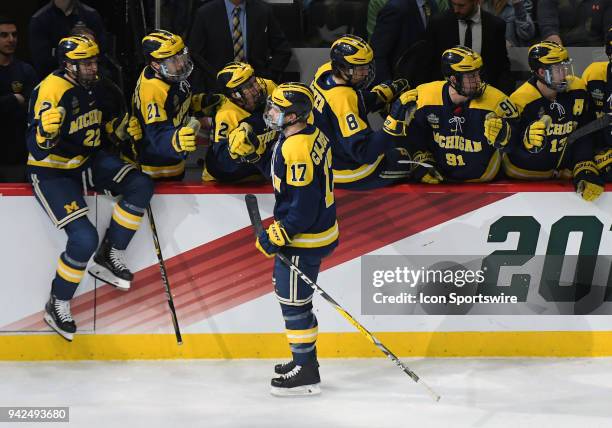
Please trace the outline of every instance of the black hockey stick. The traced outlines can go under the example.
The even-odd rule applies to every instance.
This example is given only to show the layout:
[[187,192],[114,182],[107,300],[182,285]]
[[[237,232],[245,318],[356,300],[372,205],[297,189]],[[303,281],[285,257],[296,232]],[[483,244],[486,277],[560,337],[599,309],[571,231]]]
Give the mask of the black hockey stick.
[[[162,281],[171,316],[176,338],[178,346],[183,344],[182,337],[174,303],[165,263],[162,253],[156,226],[153,215],[151,204],[149,203],[145,210],[149,221],[151,231],[156,254],[158,261]],[[138,158],[135,152],[135,162],[140,171],[142,171],[142,167],[138,161]],[[133,147],[135,147],[135,142],[130,138]]]
[[567,138],[566,144],[564,146],[554,171],[558,171],[562,163],[567,147],[572,144],[577,140],[589,134],[594,133],[603,129],[609,126],[611,122],[611,114],[605,114],[602,117],[594,120],[572,132]]
[[177,343],[179,346],[183,343],[179,325],[169,281],[164,259],[162,253],[151,205],[149,204],[146,209],[146,212],[148,217],[153,239],[155,250],[158,260],[162,281],[171,315]]
[[[382,352],[398,366],[416,383],[421,384],[435,401],[439,401],[441,397],[415,373],[405,365],[384,345],[370,332],[329,295],[296,266],[285,256],[279,252],[276,256],[324,299],[329,303],[354,326],[362,333]],[[258,237],[264,230],[258,206],[257,198],[252,194],[246,194],[245,199],[250,220],[254,228],[256,237]]]

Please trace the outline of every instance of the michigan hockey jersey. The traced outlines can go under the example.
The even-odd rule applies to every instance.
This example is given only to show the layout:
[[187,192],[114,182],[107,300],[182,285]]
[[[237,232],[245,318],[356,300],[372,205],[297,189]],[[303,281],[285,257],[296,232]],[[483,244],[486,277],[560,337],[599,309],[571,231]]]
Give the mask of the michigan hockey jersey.
[[[103,123],[103,113],[96,100],[94,91],[73,83],[63,76],[63,72],[58,71],[49,75],[33,90],[30,100],[28,118],[27,146],[29,151],[29,155],[27,163],[31,168],[46,170],[54,169],[65,170],[71,170],[82,167],[93,153],[99,150],[102,146],[104,128]],[[65,115],[60,130],[60,141],[51,149],[43,149],[36,143],[36,132],[41,113],[53,107],[64,107]]]
[[491,86],[486,86],[483,94],[478,98],[473,99],[464,104],[456,105],[452,102],[449,93],[449,83],[445,81],[436,81],[417,86],[418,96],[416,112],[407,132],[410,144],[416,152],[428,153],[425,159],[430,158],[437,170],[449,181],[484,182],[493,180],[498,174],[501,164],[501,152],[489,144],[484,134],[484,122],[487,115],[493,112],[499,116],[514,120],[517,115],[516,108],[504,93]]
[[274,218],[282,223],[293,242],[282,250],[287,255],[311,254],[323,257],[338,245],[339,233],[333,189],[332,152],[329,139],[313,125],[308,125],[303,130],[287,138],[281,137],[273,148],[270,164],[270,173],[276,199],[274,210]]
[[[545,179],[553,177],[556,172],[563,169],[572,170],[575,163],[593,159],[593,148],[590,135],[578,140],[570,147],[566,147],[567,137],[576,129],[594,118],[593,113],[589,109],[586,89],[583,81],[579,78],[571,76],[567,79],[569,84],[567,91],[558,93],[556,99],[552,101],[545,98],[536,87],[536,79],[532,77],[515,91],[510,98],[520,111],[520,124],[513,136],[512,146],[510,151],[504,156],[504,169],[507,176],[518,179]],[[551,117],[552,123],[547,130],[544,148],[538,153],[529,153],[522,142],[528,126],[535,121],[540,119],[544,114]]]

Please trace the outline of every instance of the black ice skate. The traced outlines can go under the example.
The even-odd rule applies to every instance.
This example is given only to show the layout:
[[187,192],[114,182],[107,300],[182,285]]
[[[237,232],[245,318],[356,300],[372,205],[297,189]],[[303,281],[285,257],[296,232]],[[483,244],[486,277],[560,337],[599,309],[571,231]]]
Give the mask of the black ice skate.
[[312,395],[320,394],[320,379],[318,365],[315,361],[303,366],[295,365],[293,369],[287,373],[276,378],[273,378],[271,382],[271,394],[277,396],[289,396]]
[[114,286],[118,289],[124,291],[129,291],[133,275],[124,263],[123,256],[123,252],[112,247],[109,241],[105,238],[93,259],[94,263],[90,268],[89,272],[92,276],[101,281]]
[[[286,363],[276,364],[274,367],[274,373],[278,375],[283,375],[288,373],[295,368],[296,364],[292,359],[291,361],[290,361]],[[317,360],[316,365],[318,369],[319,365],[318,361]]]
[[44,319],[47,324],[65,339],[71,342],[72,341],[77,328],[71,314],[70,301],[59,300],[54,296],[52,294],[45,307]]

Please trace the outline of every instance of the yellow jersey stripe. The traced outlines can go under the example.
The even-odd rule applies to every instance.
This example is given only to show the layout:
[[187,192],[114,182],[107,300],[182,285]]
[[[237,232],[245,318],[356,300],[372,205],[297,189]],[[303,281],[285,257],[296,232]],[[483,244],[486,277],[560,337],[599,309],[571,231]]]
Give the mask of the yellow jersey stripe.
[[67,158],[52,154],[41,160],[37,160],[30,154],[28,158],[27,164],[31,166],[47,167],[51,168],[64,169],[73,169],[78,168],[84,164],[87,160],[89,156],[84,156],[80,155],[72,158]]
[[333,170],[334,178],[334,183],[348,183],[357,181],[365,178],[374,172],[380,163],[384,158],[384,154],[381,154],[373,164],[367,164],[363,165],[358,168],[351,170]]
[[330,244],[337,240],[339,236],[339,229],[337,220],[334,225],[325,231],[317,233],[309,233],[297,234],[289,245],[290,247],[303,248],[313,248],[322,247]]

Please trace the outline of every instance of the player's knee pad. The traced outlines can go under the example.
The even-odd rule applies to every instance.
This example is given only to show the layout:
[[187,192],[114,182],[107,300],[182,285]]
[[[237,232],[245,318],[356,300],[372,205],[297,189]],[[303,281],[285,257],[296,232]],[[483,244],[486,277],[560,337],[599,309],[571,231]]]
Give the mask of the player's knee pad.
[[147,175],[139,171],[132,171],[122,180],[123,190],[122,188],[123,200],[137,207],[144,208],[148,206],[154,192],[154,183]]
[[67,255],[73,259],[82,262],[87,262],[97,249],[99,240],[97,230],[89,221],[86,217],[82,217],[68,224],[64,229],[68,236],[68,240],[66,248]]

